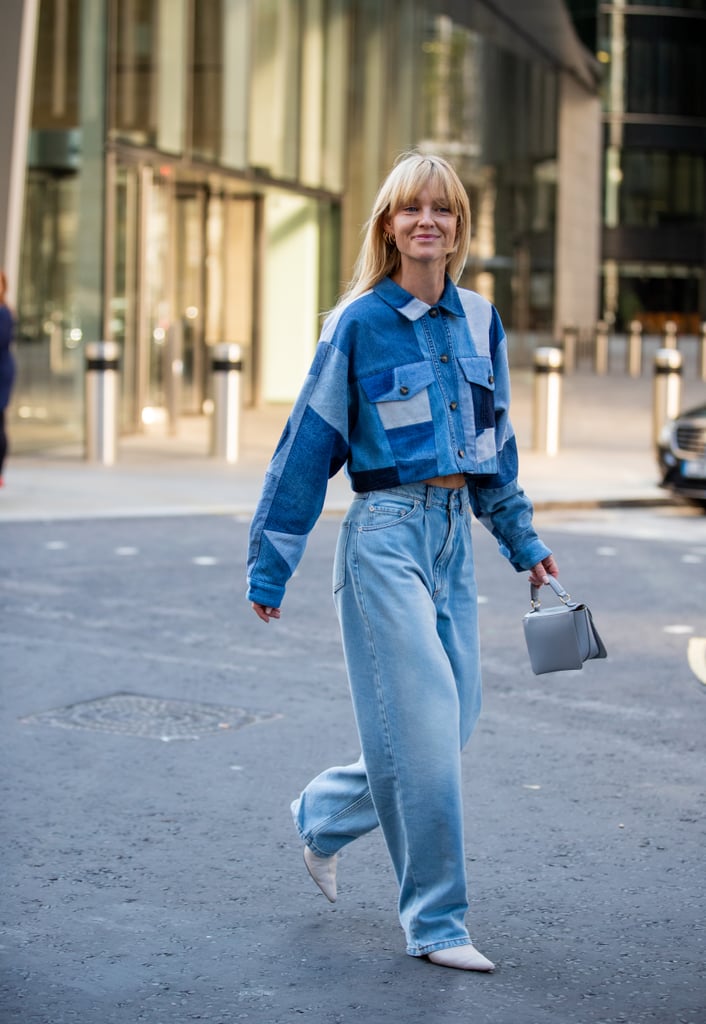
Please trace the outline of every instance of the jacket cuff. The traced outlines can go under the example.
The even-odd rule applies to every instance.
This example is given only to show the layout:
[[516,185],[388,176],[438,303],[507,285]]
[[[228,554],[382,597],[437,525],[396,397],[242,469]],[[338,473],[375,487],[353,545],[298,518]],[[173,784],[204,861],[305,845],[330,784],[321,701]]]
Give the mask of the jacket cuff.
[[531,569],[545,558],[553,553],[539,538],[536,537],[530,542],[525,545],[521,544],[515,550],[511,563],[518,572],[526,571]]
[[247,601],[254,602],[260,604],[266,607],[279,608],[284,598],[285,588],[253,580],[248,580]]

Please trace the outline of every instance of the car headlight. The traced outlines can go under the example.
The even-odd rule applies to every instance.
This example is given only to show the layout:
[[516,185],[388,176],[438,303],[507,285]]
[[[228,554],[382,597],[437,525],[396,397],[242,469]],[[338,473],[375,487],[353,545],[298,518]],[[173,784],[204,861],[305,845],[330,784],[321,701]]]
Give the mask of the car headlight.
[[667,420],[660,431],[658,442],[659,446],[663,448],[668,448],[671,446],[674,424],[674,420]]

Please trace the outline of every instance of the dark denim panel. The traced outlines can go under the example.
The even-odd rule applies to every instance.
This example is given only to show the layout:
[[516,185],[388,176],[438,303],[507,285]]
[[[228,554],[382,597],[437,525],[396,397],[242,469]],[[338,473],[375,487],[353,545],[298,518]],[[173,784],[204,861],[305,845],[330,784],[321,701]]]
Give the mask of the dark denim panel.
[[387,431],[387,437],[396,462],[400,466],[411,463],[418,467],[420,475],[418,479],[424,479],[424,471],[423,466],[428,463],[436,467],[436,444],[434,423],[430,420],[425,422],[408,425]]
[[353,473],[351,476],[353,490],[359,493],[363,493],[373,490],[398,486],[400,483],[400,475],[397,466],[390,466],[361,472]]
[[474,415],[474,424],[475,432],[479,433],[486,428],[495,428],[495,416],[494,375],[492,362],[487,357],[459,357],[458,362],[462,369],[465,380],[470,386]]

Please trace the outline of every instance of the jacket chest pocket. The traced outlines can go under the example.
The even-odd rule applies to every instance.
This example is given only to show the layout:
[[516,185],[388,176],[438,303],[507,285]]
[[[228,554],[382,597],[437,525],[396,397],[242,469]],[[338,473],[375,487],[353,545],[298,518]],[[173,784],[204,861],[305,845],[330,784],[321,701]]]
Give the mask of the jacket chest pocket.
[[391,368],[361,380],[360,385],[364,394],[377,413],[392,457],[398,466],[413,464],[427,475],[433,475],[436,446],[429,390],[435,379],[433,367],[428,360]]
[[434,371],[430,362],[423,361],[391,368],[361,380],[360,384],[368,400],[375,406],[383,427],[387,431],[431,421],[431,409],[428,388],[434,381]]
[[471,357],[459,357],[458,362],[460,366],[465,380],[470,388],[473,408],[475,433],[478,433],[486,429],[495,427],[495,383],[491,359],[483,356],[473,356]]

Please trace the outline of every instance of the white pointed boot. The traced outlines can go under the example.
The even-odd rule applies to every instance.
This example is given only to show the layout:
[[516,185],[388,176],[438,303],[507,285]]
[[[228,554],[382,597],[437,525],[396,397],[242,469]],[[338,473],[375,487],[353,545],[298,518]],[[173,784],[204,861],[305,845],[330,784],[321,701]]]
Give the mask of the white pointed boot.
[[331,903],[335,903],[337,898],[336,872],[337,864],[337,855],[322,857],[314,853],[309,846],[304,846],[304,861],[309,874],[322,892]]
[[492,972],[495,968],[495,964],[484,956],[471,944],[438,950],[428,954],[429,961],[441,966],[463,970],[486,972]]

